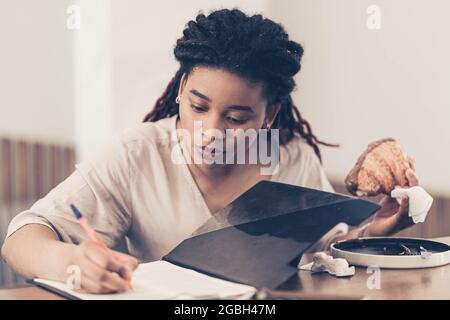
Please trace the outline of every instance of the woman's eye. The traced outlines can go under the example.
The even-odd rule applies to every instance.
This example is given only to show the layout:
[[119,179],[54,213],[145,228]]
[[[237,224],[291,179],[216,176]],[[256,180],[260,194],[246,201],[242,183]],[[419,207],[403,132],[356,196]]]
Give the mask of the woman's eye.
[[247,120],[248,119],[239,119],[228,116],[225,118],[230,122],[236,125],[240,125],[244,124]]
[[200,113],[206,112],[205,108],[191,104],[191,107],[195,112]]

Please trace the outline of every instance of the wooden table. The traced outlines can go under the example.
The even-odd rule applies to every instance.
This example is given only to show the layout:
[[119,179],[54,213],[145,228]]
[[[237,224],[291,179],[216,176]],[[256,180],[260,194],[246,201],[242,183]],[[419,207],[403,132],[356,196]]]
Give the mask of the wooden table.
[[[325,273],[312,275],[309,271],[299,271],[297,276],[286,282],[280,289],[291,298],[323,298],[386,299],[450,299],[450,264],[446,266],[423,269],[401,270],[393,270],[381,269],[380,274],[379,288],[377,289],[373,280],[374,273],[368,273],[366,268],[357,267],[355,276],[348,278],[336,278]],[[18,288],[0,289],[0,299],[32,299],[45,300],[52,299],[59,300],[63,298],[45,290],[31,286]],[[312,254],[306,254],[302,259],[302,264],[311,261]],[[438,240],[450,244],[450,237],[437,239]],[[366,285],[369,280],[370,286]]]
[[0,300],[64,300],[64,298],[58,295],[52,293],[46,290],[33,286],[24,286],[17,288],[4,288],[0,289]]

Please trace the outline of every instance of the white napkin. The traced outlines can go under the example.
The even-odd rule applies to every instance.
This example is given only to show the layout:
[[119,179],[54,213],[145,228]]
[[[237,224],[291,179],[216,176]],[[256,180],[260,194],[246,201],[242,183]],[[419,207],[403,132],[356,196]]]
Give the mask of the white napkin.
[[317,252],[313,257],[313,262],[297,267],[301,270],[305,270],[313,272],[311,273],[327,272],[332,275],[339,277],[353,276],[355,273],[355,267],[353,266],[350,267],[346,259],[340,258],[335,258],[323,252]]
[[397,186],[391,193],[391,197],[396,198],[400,198],[408,195],[409,201],[409,216],[413,218],[414,223],[424,222],[426,218],[427,214],[431,207],[433,199],[423,188],[419,186],[415,186],[410,188],[402,188]]

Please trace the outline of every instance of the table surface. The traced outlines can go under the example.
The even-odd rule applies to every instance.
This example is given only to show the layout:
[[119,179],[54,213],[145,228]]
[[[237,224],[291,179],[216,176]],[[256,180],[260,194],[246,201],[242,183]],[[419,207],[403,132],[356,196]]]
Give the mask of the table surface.
[[[285,283],[274,297],[283,297],[293,299],[450,299],[450,264],[446,266],[422,269],[396,270],[381,269],[379,287],[370,289],[372,283],[374,273],[368,273],[366,268],[357,267],[355,276],[347,278],[337,278],[326,273],[312,274],[308,271],[299,270],[298,275]],[[0,300],[6,299],[60,300],[64,298],[37,287],[29,286],[14,288],[6,288],[0,289]],[[311,261],[312,254],[306,254],[302,259],[302,264]],[[450,244],[450,237],[436,239],[437,240]]]

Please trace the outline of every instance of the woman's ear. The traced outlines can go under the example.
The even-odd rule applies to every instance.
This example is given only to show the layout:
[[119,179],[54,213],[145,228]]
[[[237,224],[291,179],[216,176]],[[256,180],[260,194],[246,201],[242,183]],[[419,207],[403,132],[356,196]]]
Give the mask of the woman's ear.
[[279,103],[277,104],[271,105],[267,107],[267,110],[265,120],[265,124],[266,128],[271,128],[274,121],[281,107],[281,104]]

